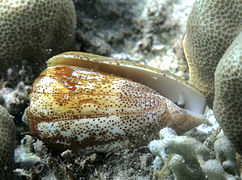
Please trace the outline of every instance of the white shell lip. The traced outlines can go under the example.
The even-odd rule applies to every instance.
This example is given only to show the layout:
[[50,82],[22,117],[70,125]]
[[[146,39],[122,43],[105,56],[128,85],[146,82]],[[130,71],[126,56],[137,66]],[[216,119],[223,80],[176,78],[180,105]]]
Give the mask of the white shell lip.
[[206,107],[206,100],[205,96],[189,83],[174,75],[156,68],[138,64],[123,60],[119,60],[102,56],[87,53],[79,52],[68,52],[53,57],[47,61],[47,66],[68,65],[72,65],[94,70],[106,73],[110,73],[122,77],[127,78],[133,81],[138,82],[147,86],[155,90],[163,96],[169,99],[177,104],[182,104],[185,106],[183,108],[188,110],[196,114],[203,114]]

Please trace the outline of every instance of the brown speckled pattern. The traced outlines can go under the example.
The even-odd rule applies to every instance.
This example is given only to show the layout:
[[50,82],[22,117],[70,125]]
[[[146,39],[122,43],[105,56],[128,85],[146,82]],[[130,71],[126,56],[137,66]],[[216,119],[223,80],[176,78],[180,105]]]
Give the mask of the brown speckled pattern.
[[160,69],[136,63],[128,61],[115,59],[88,53],[71,51],[72,52],[67,52],[54,56],[47,61],[48,67],[61,65],[74,66],[90,69],[100,72],[108,73],[134,81],[145,85],[156,91],[173,102],[178,102],[184,104],[184,108],[198,114],[203,114],[206,104],[206,99],[204,95],[196,88],[191,84],[179,77],[171,73],[164,71]]
[[242,47],[242,31],[240,34],[229,47],[224,55],[220,61],[216,70],[215,77],[215,91],[214,108],[214,112],[216,117],[223,129],[225,134],[227,135],[234,145],[239,153],[242,154],[242,55],[241,51]]
[[73,66],[54,66],[46,69],[34,83],[31,98],[31,102],[27,113],[29,120],[32,133],[49,145],[57,150],[61,150],[66,148],[73,149],[82,149],[88,151],[102,151],[106,152],[134,146],[144,145],[157,136],[160,129],[165,126],[169,126],[175,129],[179,133],[184,132],[202,123],[202,120],[191,115],[187,111],[180,108],[167,99],[158,94],[157,92],[146,86],[130,80],[109,74],[97,72]]
[[188,19],[187,24],[187,32],[184,41],[184,48],[189,67],[191,82],[203,92],[208,98],[208,104],[211,108],[212,106],[214,95],[214,73],[217,65],[219,61],[225,52],[228,47],[232,42],[235,38],[239,32],[242,21],[241,0],[197,0],[194,4],[191,12]]

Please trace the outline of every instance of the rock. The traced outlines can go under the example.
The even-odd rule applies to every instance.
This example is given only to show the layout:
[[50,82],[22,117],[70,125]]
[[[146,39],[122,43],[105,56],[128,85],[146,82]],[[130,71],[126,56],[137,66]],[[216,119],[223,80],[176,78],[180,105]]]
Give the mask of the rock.
[[5,108],[0,105],[0,179],[5,179],[7,180],[13,178],[14,159],[15,139],[15,125],[12,117]]

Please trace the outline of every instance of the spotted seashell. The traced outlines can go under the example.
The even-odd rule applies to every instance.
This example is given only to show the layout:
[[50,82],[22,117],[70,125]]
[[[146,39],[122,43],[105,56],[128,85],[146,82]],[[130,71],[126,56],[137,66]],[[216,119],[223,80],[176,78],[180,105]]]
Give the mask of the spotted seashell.
[[[203,122],[203,118],[202,114],[206,102],[203,96],[195,89],[187,83],[183,83],[179,78],[154,68],[135,64],[125,61],[117,60],[86,53],[74,52],[69,52],[55,56],[47,62],[48,68],[41,73],[34,83],[32,92],[30,96],[31,100],[27,113],[30,128],[32,133],[51,147],[56,150],[69,149],[80,149],[86,151],[99,151],[106,152],[119,150],[121,148],[134,147],[145,145],[151,140],[157,137],[160,129],[166,126],[173,128],[176,132],[180,134],[195,127]],[[181,104],[186,108],[178,107],[174,102]],[[160,93],[164,88],[164,94]],[[173,98],[168,99],[166,95]],[[173,93],[179,92],[172,96]]]

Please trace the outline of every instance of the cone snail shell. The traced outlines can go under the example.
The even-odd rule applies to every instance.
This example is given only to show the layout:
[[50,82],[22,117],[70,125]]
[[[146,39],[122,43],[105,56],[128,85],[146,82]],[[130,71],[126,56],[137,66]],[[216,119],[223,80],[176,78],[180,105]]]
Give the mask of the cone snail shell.
[[[55,56],[47,61],[48,68],[41,73],[34,83],[32,92],[30,96],[31,102],[26,112],[29,120],[30,129],[32,133],[51,147],[58,150],[67,149],[90,151],[101,151],[103,152],[116,151],[121,148],[145,145],[151,140],[158,136],[159,130],[163,127],[168,126],[172,128],[180,134],[195,127],[203,122],[203,113],[206,102],[205,98],[191,85],[177,77],[171,74],[158,69],[121,60],[114,59],[91,54],[79,52],[68,52]],[[179,107],[175,104],[181,104],[184,108]]]

